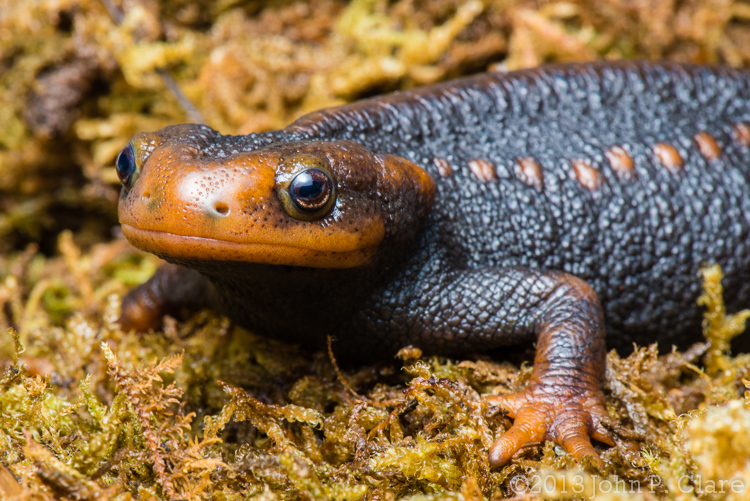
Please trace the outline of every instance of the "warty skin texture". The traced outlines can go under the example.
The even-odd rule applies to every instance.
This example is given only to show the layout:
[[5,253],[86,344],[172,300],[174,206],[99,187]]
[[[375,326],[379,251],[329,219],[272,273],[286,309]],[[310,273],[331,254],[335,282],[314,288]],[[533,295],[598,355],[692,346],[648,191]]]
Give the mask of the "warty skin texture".
[[[450,355],[527,342],[538,342],[532,378],[524,393],[486,398],[515,416],[514,426],[493,445],[489,460],[499,466],[527,442],[553,438],[577,458],[596,455],[589,438],[611,443],[601,422],[607,419],[600,387],[606,346],[629,350],[633,343],[683,346],[700,333],[698,269],[712,261],[724,268],[729,309],[750,300],[748,233],[750,229],[750,75],[735,70],[646,63],[599,64],[550,67],[507,74],[487,74],[313,113],[282,130],[247,136],[223,136],[202,126],[178,126],[138,139],[140,177],[122,193],[120,211],[125,233],[134,244],[174,263],[124,300],[122,325],[143,328],[154,325],[161,314],[178,305],[210,305],[257,333],[318,345],[328,333],[338,338],[338,353],[387,356],[407,344]],[[268,193],[252,195],[272,222],[273,230],[237,220],[230,222],[243,234],[299,228],[272,196],[274,174],[281,160],[302,150],[328,159],[334,169],[339,197],[333,210],[319,220],[307,221],[312,241],[324,241],[346,221],[350,228],[372,228],[376,218],[384,227],[374,251],[352,267],[322,256],[304,267],[304,258],[291,257],[285,265],[254,254],[250,261],[198,251],[192,240],[166,245],[164,233],[143,234],[134,229],[162,219],[171,233],[214,238],[220,223],[207,204],[177,205],[178,189],[156,204],[144,201],[143,192],[175,184],[190,163],[213,176],[265,175]],[[204,199],[225,193],[209,183],[199,192]],[[160,169],[159,179],[150,179],[149,169]]]

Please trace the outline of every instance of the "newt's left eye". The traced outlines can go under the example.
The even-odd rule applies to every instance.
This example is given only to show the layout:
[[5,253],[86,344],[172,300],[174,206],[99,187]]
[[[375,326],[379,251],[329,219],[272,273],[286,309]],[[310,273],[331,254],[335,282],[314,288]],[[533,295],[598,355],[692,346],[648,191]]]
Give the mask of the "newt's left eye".
[[303,211],[317,211],[326,206],[333,190],[332,182],[328,175],[323,171],[318,169],[308,169],[297,174],[290,184],[291,197],[296,206]]
[[276,190],[279,199],[285,211],[291,216],[297,219],[311,221],[323,218],[331,211],[336,202],[336,185],[331,167],[325,157],[304,153],[289,156],[281,160],[277,171]]
[[116,160],[116,168],[117,174],[123,186],[127,189],[131,186],[137,176],[137,163],[135,157],[135,153],[131,142],[120,152]]

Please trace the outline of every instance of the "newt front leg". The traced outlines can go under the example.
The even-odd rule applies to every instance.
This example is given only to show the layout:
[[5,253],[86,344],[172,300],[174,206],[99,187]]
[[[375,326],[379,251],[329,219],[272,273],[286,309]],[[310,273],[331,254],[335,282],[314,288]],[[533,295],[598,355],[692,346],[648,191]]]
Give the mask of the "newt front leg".
[[161,326],[163,316],[167,314],[175,314],[183,308],[190,308],[195,310],[212,306],[214,286],[206,277],[193,270],[169,263],[165,263],[159,267],[153,277],[127,294],[123,299],[120,319],[118,321],[123,331],[133,330],[144,332],[150,329],[156,329]]
[[509,462],[512,455],[527,443],[546,439],[553,440],[580,461],[586,456],[591,456],[601,465],[600,458],[592,446],[590,437],[614,446],[601,422],[607,418],[601,386],[605,365],[605,331],[602,309],[595,293],[587,283],[570,275],[556,274],[556,283],[547,291],[539,308],[537,348],[531,379],[524,391],[516,394],[487,397],[486,401],[507,410],[510,417],[515,418],[513,426],[494,443],[490,452],[490,463],[496,466]]
[[[532,376],[525,390],[517,394],[486,397],[486,401],[507,411],[514,420],[513,426],[494,443],[489,454],[492,466],[504,465],[525,444],[549,439],[555,441],[578,460],[590,455],[601,465],[599,457],[591,443],[592,439],[613,445],[601,423],[608,418],[601,386],[605,365],[605,327],[602,309],[596,294],[586,282],[566,273],[520,268],[501,268],[460,271],[452,274],[450,281],[435,288],[437,296],[430,299],[429,304],[443,307],[424,310],[422,316],[424,328],[438,343],[452,344],[461,339],[476,345],[476,336],[486,337],[486,345],[513,344],[535,337],[537,346]],[[453,326],[449,331],[444,326]]]

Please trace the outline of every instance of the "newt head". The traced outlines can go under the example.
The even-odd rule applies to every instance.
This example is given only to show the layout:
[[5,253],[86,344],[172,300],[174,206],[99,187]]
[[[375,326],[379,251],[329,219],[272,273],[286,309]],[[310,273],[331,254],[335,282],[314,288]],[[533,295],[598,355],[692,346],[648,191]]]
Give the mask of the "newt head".
[[305,141],[281,142],[249,151],[239,151],[232,147],[232,140],[203,125],[179,125],[136,135],[117,157],[117,171],[123,185],[119,206],[119,216],[124,235],[134,246],[169,260],[184,261],[228,261],[321,268],[352,268],[369,263],[387,239],[398,241],[414,238],[432,205],[435,189],[433,179],[416,164],[392,155],[374,153],[352,141]]

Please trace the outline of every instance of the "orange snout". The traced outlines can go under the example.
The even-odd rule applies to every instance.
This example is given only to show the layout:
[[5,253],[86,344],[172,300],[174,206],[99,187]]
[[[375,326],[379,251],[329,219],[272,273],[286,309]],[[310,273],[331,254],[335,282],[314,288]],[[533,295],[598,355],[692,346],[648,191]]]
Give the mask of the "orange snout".
[[330,268],[347,268],[363,265],[370,261],[385,233],[384,223],[378,215],[363,216],[354,209],[345,211],[336,206],[322,219],[311,221],[298,220],[286,213],[276,194],[276,168],[281,158],[280,150],[266,149],[234,154],[225,158],[202,158],[194,147],[183,143],[167,144],[158,147],[144,160],[140,174],[129,191],[123,191],[118,209],[124,235],[135,247],[164,257],[220,261],[239,261],[270,264]]

